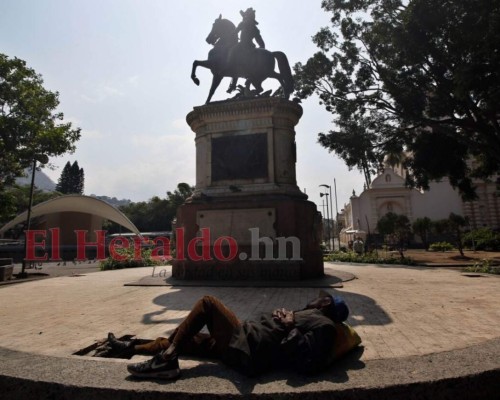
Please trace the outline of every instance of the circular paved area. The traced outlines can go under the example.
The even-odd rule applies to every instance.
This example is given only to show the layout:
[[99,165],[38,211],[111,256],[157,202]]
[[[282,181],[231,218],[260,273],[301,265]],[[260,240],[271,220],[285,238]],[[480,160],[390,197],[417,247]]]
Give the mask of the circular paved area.
[[187,393],[230,397],[245,394],[270,394],[276,398],[277,393],[302,394],[325,395],[335,393],[343,398],[375,398],[387,395],[381,388],[390,386],[393,393],[417,385],[412,391],[417,394],[430,382],[437,382],[433,388],[443,394],[464,390],[460,385],[471,385],[460,379],[463,375],[481,377],[481,385],[493,390],[491,382],[500,382],[500,276],[466,277],[457,271],[439,269],[335,264],[326,267],[355,274],[358,279],[344,283],[343,289],[333,289],[345,297],[351,308],[349,322],[363,338],[363,348],[319,377],[309,379],[277,373],[253,381],[234,373],[224,366],[205,361],[181,359],[183,378],[168,384],[152,381],[140,382],[129,379],[125,367],[127,360],[89,359],[71,354],[105,337],[109,330],[117,335],[132,334],[145,339],[165,335],[181,321],[198,298],[207,293],[219,297],[243,319],[249,319],[280,306],[297,310],[318,293],[316,288],[148,287],[123,286],[151,274],[152,268],[133,269],[93,273],[82,276],[53,278],[0,288],[0,334],[2,338],[0,373],[4,393],[19,396],[20,382],[24,382],[24,390],[40,390],[40,382],[48,384],[48,394],[39,398],[49,398],[64,390],[75,398],[89,396],[91,392],[78,392],[77,388],[99,388],[101,398],[129,398],[127,394],[139,392],[150,398],[168,391],[174,399]]

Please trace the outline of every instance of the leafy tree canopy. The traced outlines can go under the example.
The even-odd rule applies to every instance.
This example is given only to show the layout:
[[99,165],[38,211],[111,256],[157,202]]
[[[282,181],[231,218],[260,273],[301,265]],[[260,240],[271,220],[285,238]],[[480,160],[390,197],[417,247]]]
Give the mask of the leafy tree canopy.
[[494,231],[488,227],[481,227],[464,235],[464,243],[468,246],[476,250],[496,251],[500,250],[500,234]]
[[[176,215],[177,209],[186,199],[192,195],[195,188],[185,183],[179,183],[173,192],[168,191],[165,199],[156,196],[145,202],[130,203],[119,208],[137,227],[141,232],[172,230],[171,224]],[[112,227],[108,230],[113,231]]]
[[322,8],[332,14],[331,26],[320,30],[312,40],[321,49],[304,64],[295,64],[295,71],[299,97],[304,98],[316,93],[327,110],[334,115],[335,129],[318,135],[320,144],[339,155],[350,166],[362,170],[368,183],[373,172],[379,168],[384,156],[405,151],[409,154],[403,165],[409,169],[408,184],[428,188],[430,180],[448,177],[452,185],[459,188],[464,198],[474,198],[473,177],[484,178],[500,171],[500,0],[322,0]]
[[377,229],[379,233],[387,237],[389,241],[396,245],[401,257],[404,258],[404,251],[411,232],[411,225],[407,216],[405,215],[389,212],[379,219],[377,223]]
[[427,250],[429,246],[429,242],[428,238],[433,226],[432,221],[427,216],[422,218],[418,218],[413,222],[412,227],[414,233],[420,237],[425,248]]
[[[0,192],[0,202],[2,205],[0,208],[0,226],[14,218],[15,216],[28,209],[30,193],[30,185],[13,185]],[[50,192],[41,190],[35,188],[33,194],[33,206],[59,196],[62,194],[58,192]]]
[[404,215],[395,213],[389,212],[379,219],[377,223],[377,229],[380,234],[385,235],[393,234],[397,233],[401,231],[406,233],[410,231],[410,223],[408,217]]
[[440,220],[434,222],[434,228],[437,233],[446,234],[450,236],[454,242],[461,255],[464,256],[463,247],[463,231],[469,224],[468,218],[463,216],[452,213],[450,213],[448,219]]
[[7,185],[12,184],[15,178],[22,175],[24,169],[32,164],[34,159],[41,160],[46,157],[56,156],[75,149],[74,143],[80,138],[80,128],[73,129],[71,123],[63,123],[63,113],[55,111],[59,104],[58,93],[49,91],[44,88],[42,77],[26,65],[25,61],[16,58],[10,59],[0,52],[0,191]]
[[167,191],[167,200],[175,209],[184,203],[186,199],[192,195],[195,188],[186,183],[179,183],[174,191],[175,192]]

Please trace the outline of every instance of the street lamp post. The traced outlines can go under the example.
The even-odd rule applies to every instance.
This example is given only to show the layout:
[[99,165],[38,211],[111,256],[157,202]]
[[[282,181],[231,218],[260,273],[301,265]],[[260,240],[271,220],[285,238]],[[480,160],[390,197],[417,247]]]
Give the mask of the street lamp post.
[[[326,202],[325,200],[327,212],[327,231],[328,247],[331,251],[331,239],[330,218],[330,207],[328,199],[329,194],[327,190],[326,189],[330,189],[330,186],[325,184],[321,184],[320,187],[324,187],[325,188],[325,193],[320,193],[320,197],[326,196]],[[332,210],[332,215],[333,213],[333,208]]]
[[331,247],[330,242],[330,232],[329,225],[330,215],[329,208],[328,193],[320,193],[320,194],[321,197],[325,196],[326,198],[324,201],[326,205],[326,219],[325,217],[326,223],[326,237],[328,244],[328,249],[332,248]]
[[[335,224],[333,217],[333,213],[332,196],[331,186],[329,186],[329,194],[330,202],[331,218],[332,222],[330,226],[330,230],[331,234],[330,233],[332,244],[332,250],[336,249],[335,248],[334,242],[335,238],[334,226]],[[336,221],[337,217],[335,220]]]

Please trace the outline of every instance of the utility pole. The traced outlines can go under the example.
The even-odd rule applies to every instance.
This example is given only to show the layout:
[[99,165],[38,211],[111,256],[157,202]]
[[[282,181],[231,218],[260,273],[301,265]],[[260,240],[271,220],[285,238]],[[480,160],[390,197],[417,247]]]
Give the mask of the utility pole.
[[[322,187],[326,187],[325,188],[325,193],[320,193],[320,197],[326,196],[326,202],[325,200],[326,205],[327,215],[327,231],[328,247],[331,251],[331,239],[330,218],[329,203],[328,198],[329,194],[327,190],[326,189],[330,189],[330,185],[323,184],[318,186]],[[332,210],[332,215],[333,213],[333,208]]]
[[330,205],[331,215],[332,224],[330,225],[329,226],[332,238],[332,250],[336,249],[334,243],[335,235],[334,229],[336,218],[334,222],[333,215],[332,194],[331,187],[331,186],[329,186]]
[[334,177],[334,191],[335,195],[336,211],[336,226],[338,241],[339,249],[340,251],[340,232],[338,224],[338,210],[337,193],[336,184],[336,180]]
[[21,277],[26,279],[27,275],[25,271],[27,262],[28,241],[28,237],[31,226],[31,219],[33,200],[35,176],[37,165],[38,160],[42,165],[48,163],[49,159],[47,155],[42,155],[40,154],[33,157],[32,171],[30,188],[29,203],[27,213],[25,236],[24,249],[24,255],[22,260]]

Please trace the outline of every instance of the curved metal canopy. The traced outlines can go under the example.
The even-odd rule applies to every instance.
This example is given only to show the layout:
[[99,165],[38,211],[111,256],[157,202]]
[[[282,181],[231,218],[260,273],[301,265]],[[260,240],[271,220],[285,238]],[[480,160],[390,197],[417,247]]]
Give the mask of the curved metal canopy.
[[[32,207],[31,218],[43,215],[62,212],[78,212],[96,215],[114,222],[139,235],[140,233],[136,226],[120,211],[105,201],[93,197],[73,194],[74,195],[66,195],[54,198]],[[12,220],[0,228],[0,234],[20,223],[26,221],[27,215],[27,210],[17,216]]]

